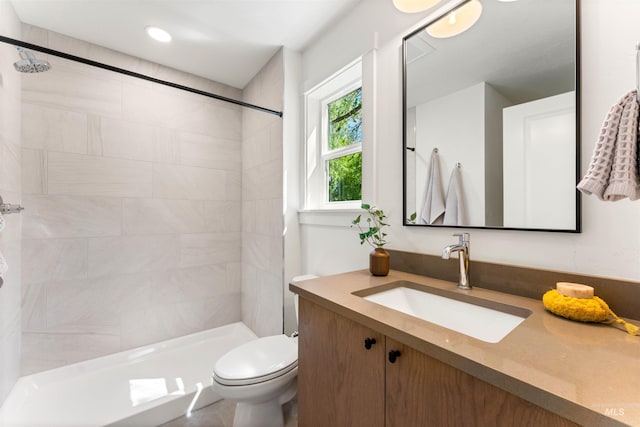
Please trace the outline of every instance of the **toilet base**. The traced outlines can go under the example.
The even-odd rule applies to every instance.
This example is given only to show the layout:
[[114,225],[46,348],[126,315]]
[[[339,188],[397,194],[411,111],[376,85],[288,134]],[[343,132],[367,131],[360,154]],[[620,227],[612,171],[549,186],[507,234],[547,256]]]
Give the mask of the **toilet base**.
[[234,416],[233,427],[284,427],[283,405],[290,401],[296,396],[297,390],[297,382],[295,378],[289,384],[286,390],[277,398],[261,402],[247,402],[241,401],[237,402]]
[[250,403],[238,402],[236,407],[233,424],[233,427],[284,427],[284,419],[282,406],[277,399],[269,402],[259,403]]

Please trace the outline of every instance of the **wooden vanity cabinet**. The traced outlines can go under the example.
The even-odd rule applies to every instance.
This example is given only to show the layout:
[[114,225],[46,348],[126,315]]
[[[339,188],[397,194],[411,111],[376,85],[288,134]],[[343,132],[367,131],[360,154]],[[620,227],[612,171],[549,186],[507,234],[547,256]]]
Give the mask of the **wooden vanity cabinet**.
[[[300,427],[355,426],[371,427],[458,426],[464,427],[507,426],[531,427],[578,426],[568,420],[474,377],[309,301],[300,297],[299,321],[298,422]],[[364,342],[367,338],[377,341],[366,350]],[[392,364],[389,355],[391,351],[400,353]]]
[[[303,427],[336,427],[340,426],[359,427],[384,427],[384,421],[384,356],[385,344],[383,335],[323,308],[300,297],[299,303],[298,408],[298,426]],[[365,346],[365,339],[376,341],[368,341],[369,350]]]
[[386,341],[387,351],[400,351],[395,363],[386,362],[386,426],[402,427],[413,426],[455,426],[466,427],[477,426],[530,427],[579,426],[568,420],[503,390],[387,337]]

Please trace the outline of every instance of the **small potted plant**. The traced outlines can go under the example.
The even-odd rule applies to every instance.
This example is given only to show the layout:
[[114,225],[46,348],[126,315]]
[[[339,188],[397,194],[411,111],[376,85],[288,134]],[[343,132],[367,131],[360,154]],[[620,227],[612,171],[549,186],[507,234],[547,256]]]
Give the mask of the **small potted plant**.
[[386,238],[387,234],[382,231],[383,227],[390,225],[385,222],[386,216],[382,210],[364,203],[360,207],[366,211],[366,220],[363,220],[362,214],[352,221],[352,225],[358,227],[361,244],[367,243],[375,249],[370,254],[370,271],[373,276],[386,276],[389,271],[389,253],[382,247],[387,244]]

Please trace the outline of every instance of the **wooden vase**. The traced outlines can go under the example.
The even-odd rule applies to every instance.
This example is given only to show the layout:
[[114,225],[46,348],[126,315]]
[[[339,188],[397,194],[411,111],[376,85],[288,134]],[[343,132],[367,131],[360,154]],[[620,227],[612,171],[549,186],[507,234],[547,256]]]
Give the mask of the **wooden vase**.
[[370,264],[369,268],[372,275],[377,276],[384,276],[388,275],[390,266],[390,257],[388,252],[382,248],[375,248],[370,254]]

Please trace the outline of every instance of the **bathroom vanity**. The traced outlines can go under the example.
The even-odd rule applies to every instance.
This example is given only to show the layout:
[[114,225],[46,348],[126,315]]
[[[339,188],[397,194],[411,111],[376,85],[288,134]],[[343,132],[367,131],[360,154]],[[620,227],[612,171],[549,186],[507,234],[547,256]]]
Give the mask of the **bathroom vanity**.
[[[300,426],[411,426],[415,425],[506,426],[601,426],[640,425],[640,405],[637,401],[640,368],[637,363],[640,340],[610,326],[585,324],[568,321],[546,312],[538,300],[477,288],[467,291],[457,290],[455,283],[392,270],[388,277],[373,277],[365,270],[291,284],[291,290],[300,295],[298,388],[299,420]],[[442,295],[459,294],[462,299],[469,298],[488,306],[512,307],[526,313],[524,320],[498,342],[486,342],[367,300],[363,297],[400,280]]]

